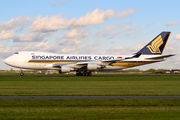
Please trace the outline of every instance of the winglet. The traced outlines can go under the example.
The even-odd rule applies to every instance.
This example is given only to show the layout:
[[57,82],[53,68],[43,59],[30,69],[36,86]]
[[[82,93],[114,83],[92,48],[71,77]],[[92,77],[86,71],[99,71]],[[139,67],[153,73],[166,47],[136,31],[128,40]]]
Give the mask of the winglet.
[[161,33],[151,41],[144,47],[138,52],[135,54],[141,54],[139,53],[148,54],[154,54],[158,55],[162,54],[166,45],[168,40],[171,33],[172,32],[163,32]]

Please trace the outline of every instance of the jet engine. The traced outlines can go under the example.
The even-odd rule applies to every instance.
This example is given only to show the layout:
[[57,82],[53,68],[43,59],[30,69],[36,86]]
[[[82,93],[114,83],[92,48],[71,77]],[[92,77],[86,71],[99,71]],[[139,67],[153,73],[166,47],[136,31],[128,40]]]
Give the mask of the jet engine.
[[71,67],[69,66],[61,66],[61,70],[59,70],[59,73],[63,73],[70,72],[71,71]]
[[87,70],[97,70],[98,66],[97,63],[88,63],[87,68]]

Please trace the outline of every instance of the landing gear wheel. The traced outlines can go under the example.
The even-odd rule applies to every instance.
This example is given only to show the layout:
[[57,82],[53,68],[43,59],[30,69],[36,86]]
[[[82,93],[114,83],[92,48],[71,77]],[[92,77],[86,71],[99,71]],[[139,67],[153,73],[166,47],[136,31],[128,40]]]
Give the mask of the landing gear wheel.
[[87,71],[79,71],[81,72],[77,71],[76,74],[76,76],[92,76],[92,73]]
[[24,73],[20,73],[20,76],[24,76]]
[[84,76],[86,76],[86,73],[81,74]]
[[92,76],[92,73],[90,72],[88,72],[88,76]]
[[76,76],[81,76],[83,74],[79,73],[76,73]]

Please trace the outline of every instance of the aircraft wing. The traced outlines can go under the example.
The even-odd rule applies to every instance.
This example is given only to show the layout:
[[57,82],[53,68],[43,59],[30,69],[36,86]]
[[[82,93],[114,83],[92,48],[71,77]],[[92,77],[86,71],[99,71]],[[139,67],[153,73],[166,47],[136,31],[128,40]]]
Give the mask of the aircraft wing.
[[140,54],[136,54],[132,56],[124,57],[125,58],[122,57],[114,59],[100,60],[91,61],[79,62],[75,63],[63,64],[53,64],[53,67],[57,67],[61,68],[61,66],[66,65],[76,64],[77,65],[85,66],[90,63],[104,64],[105,65],[111,64],[116,62],[117,61],[122,61],[123,60],[136,58],[140,57],[142,54],[141,52]]
[[75,64],[80,65],[85,65],[89,63],[93,63],[102,62],[113,62],[117,61],[124,60],[124,58],[118,58],[116,59],[101,60],[91,61],[82,62],[78,62]]
[[61,66],[66,65],[68,64],[53,64],[53,67],[61,68]]
[[101,63],[108,64],[115,63],[117,61],[122,61],[123,60],[137,58],[139,57],[143,54],[141,53],[137,54],[136,54],[132,56],[126,57],[122,58],[124,57],[113,59],[102,60],[92,61],[81,62],[75,63],[78,65],[87,65],[89,63]]
[[80,62],[75,63],[63,64],[54,64],[51,66],[61,68],[61,66],[70,65],[74,64],[78,65],[85,66],[90,63],[95,63],[100,64],[105,63],[103,64],[108,64],[116,62],[116,61],[125,60],[125,58],[119,58],[115,59],[103,60],[101,60],[90,61]]
[[[86,66],[90,63],[96,63],[100,65],[109,65],[116,62],[117,61],[121,61],[129,59],[137,58],[141,56],[143,54],[141,53],[137,54],[136,54],[132,56],[113,59],[102,60],[88,61],[74,63],[64,64],[53,64],[53,67],[56,67],[61,68],[61,66],[72,65],[72,64],[78,66]],[[155,57],[144,58],[148,60],[153,60],[167,58],[175,55],[176,54],[172,54],[168,55],[164,55]]]

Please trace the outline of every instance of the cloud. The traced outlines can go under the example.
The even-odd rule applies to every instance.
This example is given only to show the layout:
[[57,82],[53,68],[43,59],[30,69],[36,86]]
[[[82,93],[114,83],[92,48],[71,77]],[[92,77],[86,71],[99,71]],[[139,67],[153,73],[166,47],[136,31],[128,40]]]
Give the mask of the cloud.
[[68,39],[68,40],[61,42],[60,45],[70,46],[75,45],[81,44],[83,41],[78,39]]
[[95,40],[92,44],[92,46],[98,46],[102,43],[98,40]]
[[23,33],[19,35],[19,36],[14,39],[14,42],[34,42],[41,41],[45,39],[44,35],[40,33],[33,33],[25,34]]
[[171,21],[165,24],[166,26],[170,26],[177,25],[179,23],[176,21]]
[[76,47],[72,47],[70,48],[65,48],[61,49],[61,52],[64,53],[79,53]]
[[56,5],[68,3],[69,0],[60,0],[60,2],[56,2],[56,4],[54,0],[51,0],[51,7],[55,7]]
[[112,47],[108,49],[104,52],[101,54],[133,54],[137,52],[145,46],[145,43],[140,43],[136,45],[131,47],[126,47],[122,46],[116,47]]
[[79,20],[77,20],[74,24],[78,26],[92,25],[96,25],[104,23],[106,19],[114,16],[115,14],[114,10],[111,10],[103,11],[99,9],[95,9],[92,13],[87,13],[86,16],[79,18]]
[[116,13],[116,18],[121,19],[119,18],[123,18],[134,13],[134,12],[140,10],[138,8],[134,9],[130,8],[123,11],[119,12]]
[[109,18],[115,17],[115,18],[119,19],[127,16],[133,14],[133,12],[139,10],[137,9],[131,9],[131,8],[121,12],[112,10],[109,10],[103,11],[99,9],[95,9],[92,13],[88,13],[84,16],[79,18],[80,19],[73,18],[69,20],[65,19],[67,18],[62,18],[60,14],[58,15],[42,17],[41,19],[41,16],[37,17],[36,20],[34,20],[30,28],[31,32],[46,32],[53,31],[61,29],[71,29],[76,27],[80,27],[90,25],[98,25],[103,23]]
[[120,34],[124,32],[131,31],[136,31],[135,27],[133,26],[126,25],[124,28],[125,29],[121,29],[117,32],[113,34],[110,34],[112,35],[108,38],[110,39],[115,37],[115,36]]
[[85,29],[73,29],[69,32],[65,32],[61,37],[57,38],[57,41],[61,41],[60,40],[68,38],[68,39],[75,38],[80,39],[88,37],[88,35],[91,33],[89,32]]
[[7,22],[4,22],[0,23],[0,31],[2,31],[7,30],[5,31],[15,29],[16,27],[21,26],[24,24],[26,24],[30,21],[33,20],[28,16],[25,17],[23,16],[19,17],[14,18]]
[[16,51],[18,49],[11,46],[9,47],[3,46],[5,47],[0,47],[0,57],[2,58],[6,58],[13,54],[15,50]]
[[50,42],[48,41],[46,42],[41,42],[38,44],[33,44],[31,43],[21,49],[26,50],[40,51],[49,51],[51,47]]
[[64,45],[68,46],[81,44],[83,41],[83,39],[89,36],[90,32],[89,32],[85,29],[73,29],[69,32],[64,33],[61,37],[57,38],[56,41],[60,41],[64,39],[68,39],[60,43],[60,45]]
[[[142,49],[147,43],[140,43],[130,48],[128,48],[129,50],[129,53],[132,54],[136,53]],[[127,51],[128,51],[128,50],[127,50]]]
[[69,0],[60,0],[60,3],[63,4],[67,3]]
[[104,36],[104,37],[109,35],[109,32],[112,32],[110,31],[115,30],[123,26],[124,25],[111,25],[107,27],[103,29],[103,30],[96,33],[95,37],[99,37]]
[[180,34],[179,34],[175,36],[174,39],[179,40],[180,40]]
[[150,23],[145,26],[150,26],[154,24],[155,23]]
[[[122,54],[122,50],[125,49],[121,46],[119,47],[112,47],[107,50],[106,51],[104,54],[106,53],[107,54]],[[123,54],[124,54],[124,53],[123,52]]]
[[7,40],[13,38],[14,38],[14,31],[12,30],[9,30],[5,31],[0,31],[0,40]]
[[4,48],[6,45],[7,44],[0,44],[0,48]]
[[180,42],[175,40],[168,40],[168,42],[165,49],[163,54],[179,54],[179,50],[178,50]]
[[57,48],[52,48],[55,46],[51,46],[49,41],[45,42],[41,42],[37,44],[29,43],[16,43],[10,46],[6,47],[6,44],[2,45],[0,43],[0,54],[2,58],[5,58],[13,54],[14,52],[19,51],[25,51],[29,50],[34,51],[50,51],[51,49],[55,51]]
[[[68,47],[64,46],[59,47],[62,48],[57,51],[60,53],[69,53],[73,54],[71,53],[79,54],[77,53],[84,54],[97,54],[97,51],[99,44],[100,46],[100,42],[101,41],[97,40],[95,41],[91,44],[86,45],[79,48],[77,45],[72,46]],[[53,48],[55,48],[54,46]]]
[[36,20],[34,20],[30,28],[30,31],[35,32],[44,32],[55,31],[59,29],[67,29],[71,27],[72,27],[72,26],[75,21],[75,19],[68,20],[64,18],[61,17],[61,15],[56,15],[58,16],[48,16],[41,18],[41,16],[37,17]]
[[84,54],[97,54],[98,45],[100,44],[99,41],[100,40],[97,40],[95,41],[91,44],[85,45],[84,47],[84,45],[81,47],[80,47],[76,45],[67,47],[68,46],[64,46],[60,45],[58,47],[57,43],[55,46],[55,44],[51,47],[50,51],[60,53],[64,53],[79,54],[77,53]]
[[[96,53],[99,45],[101,44],[99,40],[94,41],[92,44],[87,45],[83,45],[80,49],[78,45],[82,44],[87,37],[91,34],[88,29],[82,29],[82,27],[87,26],[89,25],[94,26],[101,24],[102,24],[106,21],[111,18],[120,19],[128,16],[133,14],[134,12],[138,10],[139,9],[133,9],[129,8],[129,9],[122,11],[115,11],[110,9],[108,10],[95,9],[94,11],[90,12],[89,12],[85,15],[79,18],[76,18],[68,19],[62,16],[61,14],[57,15],[47,16],[43,17],[39,16],[37,17],[33,20],[31,17],[27,16],[23,16],[14,18],[9,21],[0,23],[0,40],[13,39],[15,43],[12,45],[8,47],[1,44],[0,45],[1,50],[0,54],[2,54],[5,56],[9,55],[15,52],[16,51],[27,50],[48,51],[60,53]],[[48,42],[44,41],[47,37],[52,35],[53,34],[58,30],[63,30],[61,29],[66,29],[71,31],[65,33],[56,40],[61,43],[57,44],[57,42],[52,45]],[[120,25],[112,25],[106,28],[105,28],[96,35],[99,36],[105,36],[105,34],[109,34],[114,30],[116,30],[122,26]],[[19,35],[20,36],[15,36],[16,31],[17,32],[21,32],[20,30],[28,30],[26,31],[21,31],[24,32]],[[69,2],[66,0],[64,0],[64,4],[65,3]],[[24,33],[28,31],[29,31],[30,29],[30,33]],[[56,4],[53,0],[52,3]],[[32,43],[32,42],[36,42],[37,43]]]
[[56,5],[56,4],[54,0],[51,0],[51,7],[57,6]]
[[77,21],[75,24],[76,25],[84,26],[87,25],[96,25],[104,23],[108,18],[115,17],[118,19],[120,19],[132,14],[134,13],[132,12],[139,10],[137,9],[132,9],[130,8],[121,12],[112,10],[109,10],[103,11],[99,9],[95,9],[92,13],[87,13],[86,16],[82,17],[78,20]]

